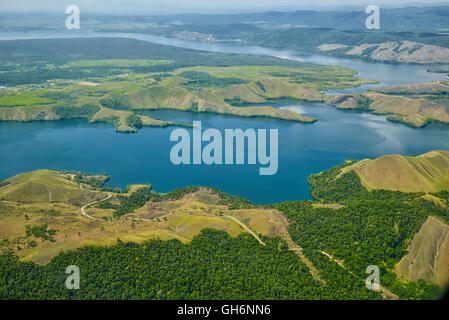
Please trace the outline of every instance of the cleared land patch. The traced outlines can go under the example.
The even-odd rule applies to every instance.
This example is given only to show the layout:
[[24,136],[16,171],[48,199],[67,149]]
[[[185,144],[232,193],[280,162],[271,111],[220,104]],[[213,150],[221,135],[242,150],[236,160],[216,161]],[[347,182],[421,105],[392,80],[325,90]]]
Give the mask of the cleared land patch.
[[[120,202],[118,197],[129,196],[141,189],[149,186],[130,186],[127,193],[118,194],[110,190],[102,192],[87,183],[95,185],[92,179],[105,181],[101,176],[80,176],[79,174],[44,170],[19,175],[6,180],[8,183],[0,188],[0,243],[4,252],[14,252],[24,260],[31,260],[43,265],[63,250],[69,250],[88,245],[113,245],[119,240],[127,242],[132,241],[140,243],[150,239],[177,239],[183,242],[189,242],[205,228],[221,229],[234,237],[247,231],[237,222],[226,216],[233,216],[257,234],[287,239],[291,243],[287,230],[287,221],[278,211],[261,208],[230,210],[227,205],[221,204],[221,197],[213,190],[206,188],[200,188],[183,196],[176,200],[150,201],[134,212],[118,218],[113,214]],[[28,233],[31,229],[44,230],[44,233]],[[81,215],[82,205],[86,216]],[[51,235],[47,236],[45,230],[50,230]],[[93,204],[85,207],[89,203]]]

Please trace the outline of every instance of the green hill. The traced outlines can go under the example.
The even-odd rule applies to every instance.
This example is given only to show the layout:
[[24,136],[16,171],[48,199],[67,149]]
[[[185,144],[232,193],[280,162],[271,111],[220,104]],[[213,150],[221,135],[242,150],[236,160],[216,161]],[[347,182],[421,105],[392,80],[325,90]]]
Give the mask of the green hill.
[[54,171],[48,170],[38,170],[17,175],[6,180],[7,184],[0,188],[0,200],[28,203],[63,202],[73,204],[85,204],[98,198],[98,194],[94,191],[83,188],[82,190],[77,183],[70,181],[70,177]]
[[360,177],[362,185],[369,190],[376,189],[393,190],[405,192],[437,192],[445,190],[449,192],[449,152],[445,151],[433,151],[416,157],[409,157],[398,155],[391,155],[383,156],[374,160],[367,159],[356,163],[343,169],[340,175],[353,170]]

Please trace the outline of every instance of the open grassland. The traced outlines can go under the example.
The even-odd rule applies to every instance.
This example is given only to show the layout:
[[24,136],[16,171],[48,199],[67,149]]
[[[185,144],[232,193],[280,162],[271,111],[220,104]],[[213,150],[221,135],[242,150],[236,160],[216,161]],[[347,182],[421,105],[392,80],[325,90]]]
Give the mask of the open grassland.
[[[287,230],[288,222],[278,211],[261,208],[230,210],[227,205],[219,204],[221,198],[212,190],[202,188],[179,199],[156,202],[150,201],[134,213],[118,218],[114,218],[114,210],[96,205],[87,206],[84,210],[88,217],[81,215],[80,207],[94,201],[105,199],[108,193],[113,197],[106,201],[113,206],[119,204],[119,194],[112,192],[105,193],[94,189],[85,183],[77,184],[74,174],[45,170],[21,174],[6,180],[0,188],[0,242],[4,250],[12,250],[24,260],[31,260],[43,265],[62,251],[70,250],[87,245],[115,245],[118,239],[125,242],[131,241],[140,243],[152,239],[170,240],[177,239],[183,242],[189,242],[205,228],[211,228],[225,231],[233,237],[246,232],[240,224],[228,217],[229,215],[238,219],[256,233],[268,236],[278,236],[290,240]],[[128,187],[126,195],[130,195],[146,185]],[[85,176],[83,181],[89,181],[89,176]]]
[[[316,120],[290,111],[280,110],[268,106],[269,102],[273,100],[286,98],[310,101],[323,101],[323,97],[320,91],[331,88],[356,86],[370,81],[357,78],[352,70],[342,68],[338,70],[333,67],[323,70],[319,73],[311,67],[296,69],[273,66],[238,66],[236,67],[196,67],[182,68],[171,74],[156,77],[158,81],[154,84],[150,83],[144,88],[126,93],[122,86],[120,93],[111,88],[110,94],[103,97],[100,101],[105,107],[136,110],[143,109],[171,109],[186,110],[196,112],[208,112],[246,117],[269,117],[304,122],[312,122]],[[300,73],[309,81],[296,79]],[[267,106],[259,105],[267,102]],[[336,77],[331,76],[339,72]],[[250,106],[257,103],[259,106]]]
[[355,171],[360,178],[362,184],[369,190],[375,189],[394,190],[405,192],[432,192],[449,191],[449,152],[443,151],[434,151],[415,157],[409,157],[397,155],[388,155],[372,160],[366,159],[344,168],[341,173],[342,175],[350,171]]
[[[175,109],[196,112],[207,112],[245,117],[265,117],[310,123],[317,120],[288,110],[279,110],[270,106],[274,100],[287,98],[310,101],[324,101],[323,92],[327,90],[354,87],[377,81],[358,78],[355,71],[344,67],[321,66],[260,56],[217,54],[158,45],[127,39],[78,39],[71,41],[77,43],[75,52],[65,52],[67,41],[63,39],[1,42],[0,67],[7,71],[1,72],[0,84],[9,87],[0,93],[0,121],[56,120],[82,118],[92,122],[100,121],[110,123],[120,132],[135,132],[143,126],[181,125],[170,121],[166,122],[137,114],[140,109]],[[22,55],[23,61],[17,61],[17,54]]]
[[6,180],[8,184],[4,187],[0,187],[0,200],[13,201],[23,203],[59,203],[84,204],[101,197],[101,194],[85,188],[81,189],[80,186],[57,172],[48,170],[40,170],[21,174]]
[[[0,119],[5,121],[10,120],[22,121],[41,120],[55,120],[67,118],[86,118],[92,122],[101,121],[113,124],[119,132],[134,132],[143,126],[157,126],[174,125],[174,122],[165,122],[136,114],[136,111],[146,109],[170,109],[187,110],[195,112],[208,112],[246,117],[267,117],[304,122],[312,122],[316,120],[288,110],[279,110],[273,107],[260,105],[278,99],[286,98],[321,102],[323,98],[318,89],[330,86],[335,87],[360,85],[363,81],[355,77],[353,71],[347,74],[349,84],[340,81],[345,75],[330,83],[327,73],[313,83],[309,82],[299,83],[290,75],[291,69],[279,67],[267,67],[248,66],[227,68],[207,67],[195,67],[179,69],[175,73],[163,74],[139,74],[115,76],[107,81],[96,79],[93,86],[80,83],[58,89],[36,91],[33,96],[48,96],[54,98],[45,100],[45,105],[33,104],[19,105],[13,104],[14,108],[0,108]],[[83,113],[83,106],[90,106],[97,109],[88,114]],[[28,91],[24,89],[16,94],[16,100],[22,95],[28,95]],[[133,114],[139,119],[130,125],[128,118]],[[312,73],[313,68],[304,70],[305,74]],[[295,74],[303,71],[298,69]]]
[[[151,239],[168,240],[175,239],[189,246],[207,229],[217,229],[225,232],[234,239],[239,239],[240,235],[252,239],[254,247],[286,253],[292,250],[305,266],[303,271],[310,274],[318,286],[343,288],[342,295],[346,297],[348,287],[364,286],[366,265],[374,264],[382,267],[382,295],[386,298],[438,298],[440,287],[448,280],[444,267],[447,263],[446,251],[449,191],[443,178],[448,168],[449,152],[433,151],[418,157],[387,156],[374,160],[352,161],[310,177],[311,192],[316,201],[291,201],[260,207],[246,200],[212,188],[192,187],[179,189],[163,194],[154,193],[149,186],[131,186],[124,191],[101,186],[107,177],[69,172],[41,171],[20,175],[0,182],[0,193],[9,197],[0,199],[0,244],[2,252],[15,254],[23,261],[31,261],[47,265],[53,257],[83,250],[102,250],[99,246],[112,249],[119,245],[134,249],[136,245],[128,242],[141,243],[145,248]],[[415,193],[365,188],[363,180],[369,181],[371,185],[386,181],[393,186],[398,182],[416,181]],[[79,201],[71,201],[72,197],[62,197],[57,201],[50,201],[47,190],[36,185],[53,186],[69,193],[74,190],[93,193]],[[26,187],[31,181],[36,184],[29,192],[31,201],[25,202],[14,190]],[[364,176],[371,178],[370,172],[377,171],[372,175],[383,177],[382,181],[361,179],[357,173],[371,167]],[[426,227],[433,218],[439,220],[441,225]],[[425,189],[432,184],[435,189]],[[394,173],[401,175],[398,180]]]
[[53,101],[47,98],[39,97],[36,93],[26,92],[28,93],[15,94],[12,92],[7,95],[0,95],[0,107],[26,106],[40,105],[44,104],[48,104]]

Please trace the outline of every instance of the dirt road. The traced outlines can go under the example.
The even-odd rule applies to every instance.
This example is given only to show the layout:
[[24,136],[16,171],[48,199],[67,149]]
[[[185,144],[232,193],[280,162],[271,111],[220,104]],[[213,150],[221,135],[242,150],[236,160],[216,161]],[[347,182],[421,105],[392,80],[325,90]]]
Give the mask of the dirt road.
[[105,201],[111,198],[112,196],[110,193],[105,199],[97,200],[88,204],[87,204],[82,207],[81,208],[81,215],[85,217],[91,219],[98,220],[100,219],[87,214],[85,211],[86,208],[94,204]]

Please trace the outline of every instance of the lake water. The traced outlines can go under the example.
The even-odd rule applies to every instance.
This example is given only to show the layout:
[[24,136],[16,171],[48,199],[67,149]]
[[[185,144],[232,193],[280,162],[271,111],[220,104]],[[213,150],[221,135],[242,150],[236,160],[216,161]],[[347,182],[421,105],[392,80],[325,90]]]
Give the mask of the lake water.
[[234,117],[165,110],[145,112],[161,119],[170,119],[183,122],[202,121],[203,130],[207,128],[217,128],[223,132],[225,128],[250,128],[279,129],[279,170],[275,176],[259,176],[259,165],[208,165],[175,166],[170,162],[169,153],[174,143],[168,140],[173,127],[165,128],[143,128],[136,134],[117,134],[111,126],[104,124],[89,124],[83,120],[21,123],[7,122],[0,123],[0,180],[19,173],[44,168],[52,168],[68,170],[77,170],[90,173],[107,173],[112,177],[107,185],[123,187],[133,183],[152,183],[155,191],[164,192],[188,185],[214,186],[227,192],[245,197],[257,203],[267,203],[310,198],[307,179],[309,175],[340,164],[346,159],[360,159],[388,154],[414,155],[437,149],[449,149],[449,130],[439,125],[432,125],[422,129],[415,129],[386,121],[385,117],[356,112],[341,111],[323,104],[296,103],[275,105],[280,108],[286,108],[321,119],[313,124],[306,124],[262,118],[239,119]]
[[[378,80],[380,84],[362,86],[358,88],[353,88],[335,91],[331,91],[332,94],[358,92],[364,91],[370,88],[384,86],[419,83],[443,80],[447,74],[426,72],[432,65],[423,65],[389,64],[365,61],[358,59],[339,58],[326,55],[312,54],[308,54],[295,50],[272,48],[248,45],[236,42],[209,42],[189,41],[146,34],[132,33],[125,33],[97,32],[82,29],[76,30],[17,32],[0,32],[0,40],[27,39],[54,38],[95,37],[119,37],[130,38],[160,44],[205,51],[214,52],[242,54],[263,55],[317,64],[347,67],[359,71],[358,76],[371,79]],[[449,68],[449,65],[438,65],[442,68]]]
[[[314,125],[262,118],[245,119],[236,117],[163,110],[145,112],[157,118],[189,123],[195,120],[202,121],[203,128],[231,129],[240,128],[279,129],[279,170],[275,176],[259,176],[259,165],[208,166],[204,165],[176,166],[170,162],[169,153],[174,144],[168,140],[173,128],[145,128],[134,134],[117,134],[111,126],[104,124],[89,124],[83,120],[27,123],[0,122],[0,180],[22,172],[45,168],[76,170],[91,173],[107,173],[112,177],[107,185],[123,187],[133,183],[152,183],[155,191],[165,192],[188,185],[214,186],[227,192],[245,197],[257,203],[267,203],[310,198],[307,176],[338,165],[346,159],[372,158],[387,154],[415,155],[438,149],[449,150],[449,128],[442,125],[431,125],[421,129],[415,129],[399,124],[388,122],[385,117],[365,113],[341,111],[321,103],[301,103],[296,102],[274,104],[279,108],[285,108],[319,119]],[[305,55],[289,50],[280,50],[246,46],[232,43],[199,43],[137,34],[107,34],[111,36],[131,37],[153,42],[219,52],[263,54],[315,63],[346,66],[359,70],[360,76],[379,80],[384,85],[413,83],[440,80],[445,75],[426,72],[428,66],[408,65],[393,65],[366,62],[354,59],[343,59],[317,55]],[[79,36],[99,36],[93,32],[77,33],[61,33],[0,33],[0,39],[33,38]],[[353,92],[367,88],[353,88],[344,92]]]

